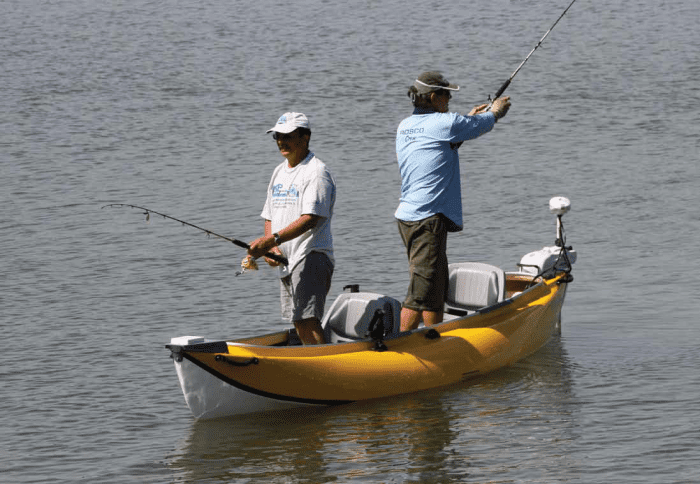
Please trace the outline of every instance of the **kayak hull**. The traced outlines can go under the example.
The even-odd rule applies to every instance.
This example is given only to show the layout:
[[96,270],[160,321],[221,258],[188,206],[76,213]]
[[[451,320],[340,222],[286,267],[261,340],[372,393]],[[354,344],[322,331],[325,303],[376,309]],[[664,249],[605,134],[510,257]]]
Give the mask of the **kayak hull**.
[[254,338],[229,341],[211,341],[189,338],[174,339],[169,346],[187,405],[196,418],[211,418],[301,407],[335,405],[408,393],[464,382],[521,360],[544,346],[558,328],[569,275],[561,274],[520,291],[512,291],[508,299],[465,316],[454,317],[430,328],[422,327],[411,332],[389,335],[380,343],[369,338],[341,343],[310,346],[293,345],[287,331]]
[[186,403],[195,418],[206,419],[242,414],[270,411],[284,410],[307,405],[302,402],[286,401],[260,395],[253,391],[240,388],[228,381],[224,375],[212,374],[211,370],[204,369],[191,360],[184,359],[174,364]]

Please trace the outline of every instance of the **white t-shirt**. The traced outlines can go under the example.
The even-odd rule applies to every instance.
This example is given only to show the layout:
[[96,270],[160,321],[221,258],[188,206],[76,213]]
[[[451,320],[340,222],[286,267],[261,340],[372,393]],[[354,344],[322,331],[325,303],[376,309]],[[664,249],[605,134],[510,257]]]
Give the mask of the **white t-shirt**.
[[320,252],[327,255],[334,264],[331,221],[336,195],[335,181],[325,164],[311,152],[307,157],[294,168],[290,168],[286,160],[275,168],[268,187],[266,202],[261,215],[265,219],[271,221],[272,234],[278,232],[303,215],[310,214],[323,217],[316,226],[295,239],[282,243],[279,248],[289,261],[288,267],[280,266],[280,277],[286,277],[302,259],[312,252]]

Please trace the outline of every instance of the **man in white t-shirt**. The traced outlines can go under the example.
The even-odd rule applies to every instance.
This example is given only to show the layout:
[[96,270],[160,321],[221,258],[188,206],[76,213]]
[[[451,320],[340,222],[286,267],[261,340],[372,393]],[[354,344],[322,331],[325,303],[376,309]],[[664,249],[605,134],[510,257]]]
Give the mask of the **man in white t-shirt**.
[[275,168],[268,187],[266,201],[261,215],[265,220],[265,235],[250,243],[249,255],[256,258],[270,252],[286,257],[289,261],[286,266],[266,257],[268,265],[279,267],[281,282],[281,295],[282,317],[290,320],[294,325],[303,344],[325,344],[321,324],[326,298],[330,287],[334,266],[331,220],[336,196],[335,182],[327,167],[308,149],[311,132],[308,119],[304,114],[289,112],[282,115],[275,126],[266,132],[272,132],[280,153],[287,159]]

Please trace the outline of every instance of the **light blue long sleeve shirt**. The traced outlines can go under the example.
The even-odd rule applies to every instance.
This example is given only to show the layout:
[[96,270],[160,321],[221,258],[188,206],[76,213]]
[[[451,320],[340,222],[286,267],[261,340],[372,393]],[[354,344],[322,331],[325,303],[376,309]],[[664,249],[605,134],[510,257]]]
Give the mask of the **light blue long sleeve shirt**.
[[411,116],[402,121],[397,130],[396,149],[401,179],[401,191],[400,202],[395,214],[396,219],[407,221],[417,221],[441,213],[447,217],[461,230],[463,225],[460,173],[458,147],[464,141],[476,138],[490,131],[495,123],[495,116],[490,112],[473,116],[465,116],[455,113],[441,113],[426,109],[416,108]]

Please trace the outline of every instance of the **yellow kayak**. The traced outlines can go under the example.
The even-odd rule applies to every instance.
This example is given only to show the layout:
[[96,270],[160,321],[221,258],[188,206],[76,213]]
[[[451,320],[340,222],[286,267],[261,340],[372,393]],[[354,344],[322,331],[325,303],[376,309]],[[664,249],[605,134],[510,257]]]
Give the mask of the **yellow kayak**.
[[514,363],[538,350],[548,341],[558,325],[569,274],[562,273],[553,278],[542,281],[521,292],[529,282],[527,276],[511,274],[506,276],[506,291],[519,294],[493,306],[428,328],[423,327],[408,333],[389,334],[381,340],[385,349],[377,349],[377,341],[370,337],[318,346],[303,346],[293,343],[293,330],[246,339],[227,341],[207,341],[202,338],[176,338],[169,344],[186,400],[195,417],[208,418],[310,405],[331,405],[408,393],[460,382]]
[[356,290],[340,294],[328,309],[322,322],[328,344],[303,346],[293,329],[251,338],[215,341],[195,336],[174,337],[168,345],[187,404],[196,418],[210,418],[306,406],[329,406],[414,392],[466,381],[521,360],[541,348],[558,329],[567,286],[572,280],[571,265],[575,260],[575,251],[565,245],[559,224],[557,247],[546,247],[522,258],[517,272],[507,273],[496,267],[479,263],[451,263],[444,322],[407,332],[399,332],[400,302],[389,296]]

